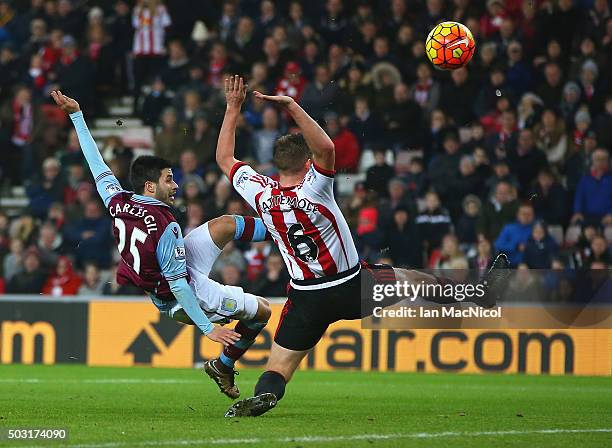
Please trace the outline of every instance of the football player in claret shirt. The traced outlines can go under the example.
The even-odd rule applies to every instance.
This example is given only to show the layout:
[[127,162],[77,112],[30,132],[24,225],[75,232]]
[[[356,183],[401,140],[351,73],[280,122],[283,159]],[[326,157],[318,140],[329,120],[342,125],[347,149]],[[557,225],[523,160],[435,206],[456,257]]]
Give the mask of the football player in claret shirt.
[[[234,364],[252,344],[269,319],[271,311],[266,299],[245,292],[239,287],[222,285],[208,278],[210,271],[225,244],[234,239],[253,241],[269,240],[269,235],[260,219],[238,216],[223,216],[212,220],[195,229],[183,239],[182,232],[171,211],[178,185],[174,182],[170,163],[158,157],[145,156],[135,159],[130,171],[131,180],[136,192],[125,191],[103,160],[85,122],[77,102],[57,91],[50,93],[60,109],[68,112],[76,130],[81,147],[96,183],[96,188],[113,220],[113,232],[121,257],[117,273],[117,281],[121,284],[131,283],[146,292],[161,313],[183,323],[196,325],[208,338],[225,346],[219,358],[205,362],[204,370],[216,382],[223,393],[234,399],[240,395],[234,380]],[[226,323],[232,319],[239,320],[233,330],[212,323]]]

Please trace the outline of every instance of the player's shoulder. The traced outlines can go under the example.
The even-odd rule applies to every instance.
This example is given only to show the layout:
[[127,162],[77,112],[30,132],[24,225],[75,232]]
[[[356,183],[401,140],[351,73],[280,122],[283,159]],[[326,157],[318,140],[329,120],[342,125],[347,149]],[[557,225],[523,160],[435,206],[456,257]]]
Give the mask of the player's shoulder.
[[236,167],[231,176],[235,188],[240,189],[245,189],[248,187],[255,185],[264,188],[268,187],[273,188],[278,187],[278,181],[269,176],[260,173],[248,165],[243,163]]

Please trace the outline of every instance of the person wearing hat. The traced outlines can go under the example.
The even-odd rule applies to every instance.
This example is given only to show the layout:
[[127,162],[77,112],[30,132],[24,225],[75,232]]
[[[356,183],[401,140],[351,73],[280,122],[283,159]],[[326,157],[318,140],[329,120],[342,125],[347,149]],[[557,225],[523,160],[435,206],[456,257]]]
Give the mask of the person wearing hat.
[[491,38],[498,32],[505,17],[508,15],[503,0],[487,0],[486,5],[486,13],[481,17],[480,24],[480,32],[483,37],[487,39]]
[[294,61],[290,61],[285,65],[283,77],[278,82],[275,89],[275,95],[286,95],[291,97],[298,102],[307,83],[306,79],[302,76],[301,69],[298,63]]

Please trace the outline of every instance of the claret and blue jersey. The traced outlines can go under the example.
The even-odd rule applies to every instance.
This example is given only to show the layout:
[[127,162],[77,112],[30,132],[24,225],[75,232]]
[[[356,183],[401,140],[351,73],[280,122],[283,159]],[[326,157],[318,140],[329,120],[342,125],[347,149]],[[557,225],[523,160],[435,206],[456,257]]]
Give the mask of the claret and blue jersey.
[[187,280],[188,275],[182,231],[167,205],[153,198],[140,195],[124,190],[103,160],[83,118],[82,112],[69,114],[78,135],[80,144],[96,183],[97,190],[113,220],[113,232],[121,258],[117,273],[117,279],[120,284],[130,283],[141,288],[152,296],[155,303],[178,300],[192,320],[207,334],[214,328],[199,307]]

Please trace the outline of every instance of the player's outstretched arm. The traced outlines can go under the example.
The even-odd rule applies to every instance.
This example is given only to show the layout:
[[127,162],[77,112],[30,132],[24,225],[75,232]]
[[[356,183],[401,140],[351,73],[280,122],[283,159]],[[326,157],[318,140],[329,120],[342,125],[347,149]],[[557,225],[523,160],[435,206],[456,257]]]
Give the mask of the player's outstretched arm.
[[86,124],[81,110],[77,101],[65,95],[60,91],[51,91],[51,95],[56,104],[64,111],[68,113],[76,130],[80,145],[93,176],[95,180],[97,189],[105,205],[107,205],[111,197],[122,190],[118,181],[104,161],[92,136]]
[[335,163],[335,146],[331,139],[315,120],[311,118],[297,102],[292,97],[279,95],[277,96],[265,95],[256,91],[252,93],[259,99],[274,103],[286,109],[299,127],[307,143],[313,154],[314,162],[320,167],[326,170],[333,171]]
[[225,95],[227,103],[226,110],[219,135],[216,152],[216,160],[223,173],[230,177],[230,173],[233,166],[239,161],[234,157],[235,145],[235,135],[238,118],[239,119],[241,107],[246,97],[246,86],[242,77],[236,75],[225,79],[224,84]]

